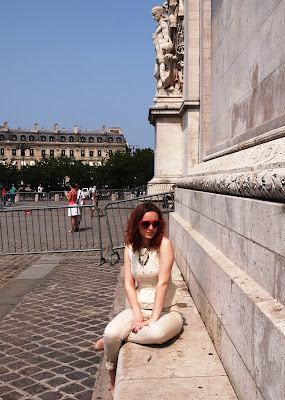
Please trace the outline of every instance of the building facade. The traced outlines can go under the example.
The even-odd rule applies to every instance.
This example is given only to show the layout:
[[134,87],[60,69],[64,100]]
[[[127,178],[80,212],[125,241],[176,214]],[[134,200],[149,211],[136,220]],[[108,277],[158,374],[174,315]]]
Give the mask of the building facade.
[[80,131],[76,124],[73,131],[69,131],[64,128],[60,131],[57,124],[54,125],[54,130],[39,129],[37,122],[34,126],[34,130],[20,129],[10,129],[6,121],[3,126],[0,126],[0,162],[7,164],[11,163],[19,168],[23,166],[34,166],[35,162],[44,157],[53,157],[64,156],[73,157],[77,160],[81,160],[85,164],[92,166],[101,166],[104,159],[108,159],[114,152],[118,151],[127,152],[128,145],[120,127],[110,127],[107,132],[104,125],[101,130],[89,131],[90,130]]

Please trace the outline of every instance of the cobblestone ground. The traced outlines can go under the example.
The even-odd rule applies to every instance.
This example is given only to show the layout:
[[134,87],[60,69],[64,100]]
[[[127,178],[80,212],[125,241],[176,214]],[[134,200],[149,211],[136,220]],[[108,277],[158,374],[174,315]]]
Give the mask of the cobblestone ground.
[[0,288],[6,283],[12,279],[17,275],[35,262],[43,256],[36,254],[30,254],[32,255],[18,256],[4,256],[0,257]]
[[[121,262],[111,267],[108,262],[98,267],[95,262],[96,257],[72,254],[65,256],[55,269],[44,278],[0,323],[0,357],[1,361],[0,370],[0,400],[47,400],[62,399],[91,400],[102,356],[93,350],[94,340],[101,335],[113,310],[119,271],[121,267]],[[18,268],[24,268],[24,264],[31,263],[40,256],[22,256],[22,263],[25,257],[31,257]]]

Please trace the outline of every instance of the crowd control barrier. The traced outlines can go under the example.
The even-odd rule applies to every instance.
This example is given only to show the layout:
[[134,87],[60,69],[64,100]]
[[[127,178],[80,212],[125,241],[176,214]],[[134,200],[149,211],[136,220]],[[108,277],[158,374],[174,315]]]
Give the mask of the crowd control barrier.
[[71,228],[71,218],[68,214],[69,205],[65,206],[41,207],[27,207],[3,209],[0,212],[0,255],[11,255],[51,253],[82,252],[99,251],[99,264],[104,263],[101,229],[101,220],[98,209],[94,206],[94,218],[91,217],[92,205],[87,205],[80,207],[81,213],[81,221],[77,232],[67,233]]

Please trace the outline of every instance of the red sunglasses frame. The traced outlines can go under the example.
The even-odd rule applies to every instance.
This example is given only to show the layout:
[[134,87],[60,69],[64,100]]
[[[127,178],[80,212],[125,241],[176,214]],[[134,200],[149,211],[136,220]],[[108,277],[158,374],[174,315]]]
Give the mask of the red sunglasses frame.
[[[140,224],[142,229],[148,229],[150,226],[151,224],[155,230],[156,229],[158,229],[159,228],[161,224],[162,222],[162,220],[160,219],[156,219],[158,220],[150,221],[139,221]],[[153,224],[154,223],[156,222],[159,222],[160,224],[157,228],[154,227]],[[141,225],[144,223],[147,223],[150,224],[145,228]]]

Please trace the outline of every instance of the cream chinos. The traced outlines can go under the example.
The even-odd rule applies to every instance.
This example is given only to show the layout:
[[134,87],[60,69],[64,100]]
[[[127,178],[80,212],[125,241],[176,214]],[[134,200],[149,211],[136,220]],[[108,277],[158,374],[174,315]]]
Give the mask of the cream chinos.
[[[178,306],[173,306],[170,308],[166,308],[162,310],[160,318],[156,321],[144,327],[136,333],[131,332],[131,325],[133,318],[133,313],[131,308],[125,310],[118,314],[107,326],[104,332],[104,351],[106,358],[106,365],[108,370],[116,369],[118,354],[123,340],[140,344],[161,344],[178,335],[182,328],[183,322]],[[152,310],[141,309],[143,317],[146,320],[151,317]]]

